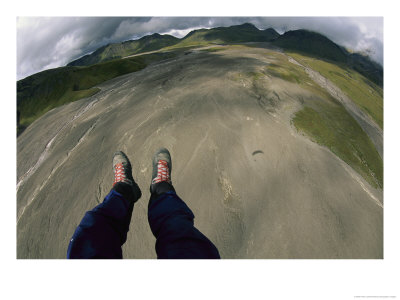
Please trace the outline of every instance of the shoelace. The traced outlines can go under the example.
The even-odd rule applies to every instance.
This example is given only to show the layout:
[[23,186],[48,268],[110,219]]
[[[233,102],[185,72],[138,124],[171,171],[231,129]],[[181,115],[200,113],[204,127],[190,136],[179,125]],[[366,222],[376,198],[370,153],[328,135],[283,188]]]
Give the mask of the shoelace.
[[113,187],[116,183],[121,182],[126,182],[126,176],[123,164],[121,163],[119,163],[115,165],[115,173]]
[[168,166],[167,161],[163,160],[159,160],[157,166],[157,177],[154,178],[152,182],[152,184],[153,184],[166,181],[166,182],[171,183],[171,181],[169,175],[169,170]]

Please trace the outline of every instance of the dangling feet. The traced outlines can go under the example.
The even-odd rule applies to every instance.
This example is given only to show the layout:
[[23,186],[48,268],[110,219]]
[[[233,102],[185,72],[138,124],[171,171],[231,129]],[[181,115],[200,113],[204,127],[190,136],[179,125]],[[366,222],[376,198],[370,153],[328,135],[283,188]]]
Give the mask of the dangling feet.
[[121,151],[116,151],[113,156],[113,164],[114,178],[113,189],[120,193],[127,198],[133,200],[135,203],[141,196],[141,191],[140,189],[134,180],[132,176],[132,170],[130,162],[127,156]]
[[155,187],[160,186],[159,184],[163,182],[169,183],[161,190],[174,190],[172,186],[171,176],[171,172],[172,166],[171,157],[169,152],[166,148],[162,148],[157,151],[153,157],[153,165],[152,180],[150,188],[151,193],[155,193]]

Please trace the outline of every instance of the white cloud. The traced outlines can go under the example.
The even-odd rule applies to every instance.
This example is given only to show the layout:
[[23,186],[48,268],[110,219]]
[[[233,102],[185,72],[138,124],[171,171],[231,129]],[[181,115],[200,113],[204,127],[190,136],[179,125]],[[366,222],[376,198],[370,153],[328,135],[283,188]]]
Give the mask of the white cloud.
[[185,29],[178,30],[176,29],[172,29],[168,31],[164,32],[160,32],[160,34],[166,34],[174,36],[178,38],[182,38],[192,31],[204,28],[202,29],[208,29],[211,27],[198,26],[197,27],[193,27]]

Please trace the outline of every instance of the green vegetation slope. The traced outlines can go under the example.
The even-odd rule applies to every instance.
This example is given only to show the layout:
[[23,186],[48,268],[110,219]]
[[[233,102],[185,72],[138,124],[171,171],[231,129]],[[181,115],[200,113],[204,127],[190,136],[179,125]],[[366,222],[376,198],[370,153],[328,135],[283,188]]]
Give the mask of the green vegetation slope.
[[176,55],[173,53],[156,53],[142,56],[124,59],[120,59],[83,67],[79,67],[67,66],[48,70],[35,74],[17,82],[17,134],[22,133],[31,123],[51,109],[76,100],[91,96],[100,90],[93,86],[115,77],[140,70],[146,67],[149,63],[169,58]]
[[[303,68],[287,61],[286,57],[280,56],[276,63],[265,68],[267,73],[297,84],[311,91],[315,97],[304,99],[303,108],[294,115],[292,121],[297,130],[305,134],[318,144],[326,147],[350,166],[374,187],[383,188],[383,161],[372,142],[357,122],[347,111],[342,104],[309,78]],[[349,95],[356,103],[360,101],[374,102],[372,109],[379,115],[383,115],[383,107],[374,104],[383,103],[382,94],[377,93],[380,88],[364,77],[353,70],[336,65],[322,60],[291,53],[295,59],[313,68],[333,81],[344,91],[355,91]],[[365,99],[364,96],[371,95],[371,86],[375,87],[373,98]]]
[[294,53],[288,53],[294,58],[302,64],[311,68],[330,80],[337,86],[380,126],[383,130],[383,89],[379,86],[353,69],[345,65],[341,65],[315,58]]

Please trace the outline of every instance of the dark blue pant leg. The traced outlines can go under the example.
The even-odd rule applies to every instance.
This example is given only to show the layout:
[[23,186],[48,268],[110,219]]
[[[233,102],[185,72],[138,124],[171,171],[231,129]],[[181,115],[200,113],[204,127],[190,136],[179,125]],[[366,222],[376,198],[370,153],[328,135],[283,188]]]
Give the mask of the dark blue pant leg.
[[172,258],[176,259],[181,258],[193,259],[202,258],[210,259],[215,258],[220,258],[218,250],[212,242],[195,227],[193,222],[194,216],[192,212],[186,204],[177,195],[172,186],[167,183],[160,183],[163,193],[153,193],[149,203],[148,216],[150,227],[156,239],[156,250],[158,258]]
[[105,198],[103,202],[90,211],[87,212],[73,235],[67,251],[67,258],[122,258],[122,245],[125,243],[134,205],[134,201],[125,196],[125,197],[114,188],[110,192]]

